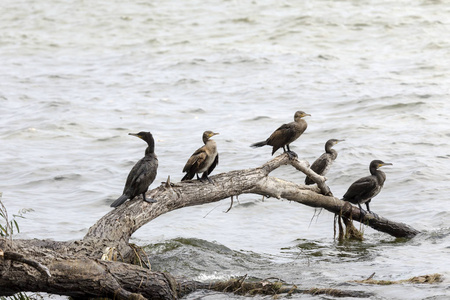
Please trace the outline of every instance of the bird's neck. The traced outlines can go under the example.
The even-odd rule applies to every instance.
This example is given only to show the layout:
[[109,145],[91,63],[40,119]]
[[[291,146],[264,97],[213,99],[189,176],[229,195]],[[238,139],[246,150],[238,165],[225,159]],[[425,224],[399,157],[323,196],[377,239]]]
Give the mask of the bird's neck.
[[384,182],[386,178],[386,177],[385,173],[380,170],[375,169],[373,170],[375,171],[371,170],[371,174],[374,175],[377,179],[380,185],[381,183],[381,186]]
[[152,139],[148,141],[147,140],[148,146],[145,151],[145,156],[152,154],[154,154],[154,147],[155,149],[154,140]]
[[306,130],[307,126],[307,122],[304,119],[300,118],[299,118],[293,122],[297,125],[295,126],[299,128],[305,128]]
[[203,141],[205,145],[208,143],[213,142],[215,142],[207,137],[203,137]]
[[336,150],[329,148],[327,148],[325,149],[326,153],[332,154],[331,155],[333,159],[337,159],[336,158],[338,154]]
[[214,140],[208,140],[207,143],[205,143],[206,146],[214,151],[216,151],[217,148],[216,143]]

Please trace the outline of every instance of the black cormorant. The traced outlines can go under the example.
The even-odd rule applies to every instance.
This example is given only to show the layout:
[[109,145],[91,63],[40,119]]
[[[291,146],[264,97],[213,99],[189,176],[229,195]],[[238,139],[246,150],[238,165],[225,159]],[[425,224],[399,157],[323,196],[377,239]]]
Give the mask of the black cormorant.
[[137,196],[142,194],[143,200],[153,204],[156,200],[146,198],[145,193],[147,192],[150,185],[154,180],[157,174],[158,160],[154,152],[154,140],[152,134],[149,132],[140,132],[136,134],[130,133],[128,134],[138,137],[147,142],[148,146],[145,151],[145,156],[136,163],[130,172],[127,178],[123,193],[118,199],[111,204],[111,207],[118,207],[128,199],[132,199]]
[[283,148],[284,152],[288,154],[290,159],[292,159],[297,156],[294,152],[289,149],[289,144],[296,140],[306,129],[307,125],[306,121],[301,118],[312,115],[306,113],[302,111],[297,111],[294,116],[294,122],[287,123],[282,125],[270,135],[270,137],[264,141],[252,144],[251,147],[261,147],[267,145],[273,146],[272,152],[272,156],[279,148]]
[[[333,146],[340,142],[345,140],[331,139],[325,143],[325,153],[324,153],[317,159],[313,163],[310,168],[317,174],[322,176],[326,175],[333,162],[336,158],[338,154],[336,150],[332,149]],[[310,185],[315,183],[310,177],[306,177],[305,182],[306,185]]]
[[380,160],[374,160],[370,163],[370,167],[369,167],[371,175],[366,177],[361,178],[356,181],[352,184],[344,195],[342,200],[351,202],[358,205],[362,214],[361,204],[365,202],[368,212],[372,213],[371,212],[369,206],[371,199],[377,195],[380,191],[385,181],[386,177],[385,173],[377,169],[383,166],[388,165],[393,165],[390,163],[385,163]]
[[[210,139],[213,136],[219,134],[211,131],[205,131],[202,138],[205,145],[195,151],[192,155],[188,160],[183,169],[183,172],[186,172],[185,176],[183,177],[181,181],[190,180],[196,175],[198,180],[203,181],[203,179],[207,179],[210,182],[212,182],[208,176],[214,169],[218,165],[219,161],[219,157],[217,149],[216,142]],[[198,173],[203,173],[202,178],[199,178]]]

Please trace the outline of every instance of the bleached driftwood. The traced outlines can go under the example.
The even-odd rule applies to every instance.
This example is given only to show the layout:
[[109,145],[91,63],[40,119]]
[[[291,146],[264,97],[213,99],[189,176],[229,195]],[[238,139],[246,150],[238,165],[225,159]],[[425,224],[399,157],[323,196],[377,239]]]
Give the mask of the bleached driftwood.
[[[203,288],[209,284],[199,284],[175,278],[169,274],[162,272],[155,272],[129,263],[136,253],[129,243],[129,239],[135,231],[157,217],[171,211],[185,207],[215,202],[234,196],[248,193],[289,200],[313,207],[322,208],[333,213],[341,215],[349,220],[361,220],[373,228],[396,237],[413,237],[419,232],[407,225],[369,214],[362,217],[358,208],[333,196],[324,179],[309,169],[307,161],[291,160],[285,153],[272,159],[260,167],[233,171],[212,176],[213,184],[196,181],[186,181],[174,184],[169,181],[147,193],[150,198],[157,200],[157,203],[148,203],[139,198],[127,202],[116,209],[112,210],[94,224],[82,240],[67,242],[44,240],[16,240],[11,244],[0,238],[0,248],[6,253],[18,253],[21,259],[0,255],[0,296],[10,295],[20,291],[38,291],[71,296],[76,298],[101,296],[119,299],[175,299],[187,291],[192,291],[195,286]],[[291,165],[314,180],[318,185],[306,186],[270,176],[271,172],[283,165]],[[114,256],[123,261],[107,261],[100,258]],[[108,249],[111,255],[104,255]]]

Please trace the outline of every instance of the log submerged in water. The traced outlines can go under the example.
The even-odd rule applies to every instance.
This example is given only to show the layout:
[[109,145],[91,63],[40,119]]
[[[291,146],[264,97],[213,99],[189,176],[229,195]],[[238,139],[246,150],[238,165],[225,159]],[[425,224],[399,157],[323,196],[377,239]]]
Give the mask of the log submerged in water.
[[[23,261],[7,259],[0,256],[0,296],[8,296],[20,291],[44,292],[71,296],[76,298],[83,297],[109,297],[119,299],[177,299],[188,286],[179,284],[183,281],[163,272],[156,272],[134,265],[129,264],[135,253],[128,241],[134,232],[152,220],[165,213],[188,206],[199,205],[219,201],[230,197],[248,193],[289,200],[313,207],[322,208],[336,214],[340,214],[349,219],[360,220],[360,209],[333,196],[325,182],[325,178],[313,172],[306,161],[290,160],[286,153],[272,159],[260,167],[242,170],[237,170],[212,176],[213,184],[206,184],[196,181],[186,181],[174,184],[168,182],[148,192],[148,196],[159,202],[150,204],[139,198],[129,201],[109,212],[92,226],[81,241],[61,242],[46,240],[16,240],[11,245],[0,238],[0,249],[20,254],[24,258],[38,264],[33,266]],[[420,232],[409,226],[367,213],[361,220],[375,229],[397,237],[411,238]],[[283,165],[291,165],[314,180],[318,186],[308,186],[269,176],[270,172]],[[105,261],[101,259],[107,249],[116,251],[115,256],[124,261]],[[45,275],[42,271],[47,269],[51,277]]]

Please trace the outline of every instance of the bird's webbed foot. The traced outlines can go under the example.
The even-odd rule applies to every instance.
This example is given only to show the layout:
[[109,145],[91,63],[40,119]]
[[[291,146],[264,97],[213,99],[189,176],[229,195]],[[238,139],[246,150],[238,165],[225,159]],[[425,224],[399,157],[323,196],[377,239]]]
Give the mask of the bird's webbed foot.
[[362,209],[362,207],[358,204],[359,205],[360,213],[360,222],[362,222],[364,218],[367,214],[367,213],[366,211]]
[[199,179],[201,182],[205,182],[205,178],[209,183],[215,184],[214,183],[206,174],[206,173]]
[[143,196],[143,200],[148,203],[155,203],[158,201],[150,198],[146,198],[144,193]]
[[288,155],[290,160],[292,160],[298,158],[298,155],[294,152],[290,150],[286,151],[286,152]]
[[377,218],[378,218],[378,215],[377,215],[370,210],[370,206],[369,205],[371,201],[371,199],[370,199],[365,203],[366,205],[367,211],[371,214]]
[[369,213],[373,215],[375,218],[379,219],[379,218],[378,214],[374,213],[373,211],[369,211]]

